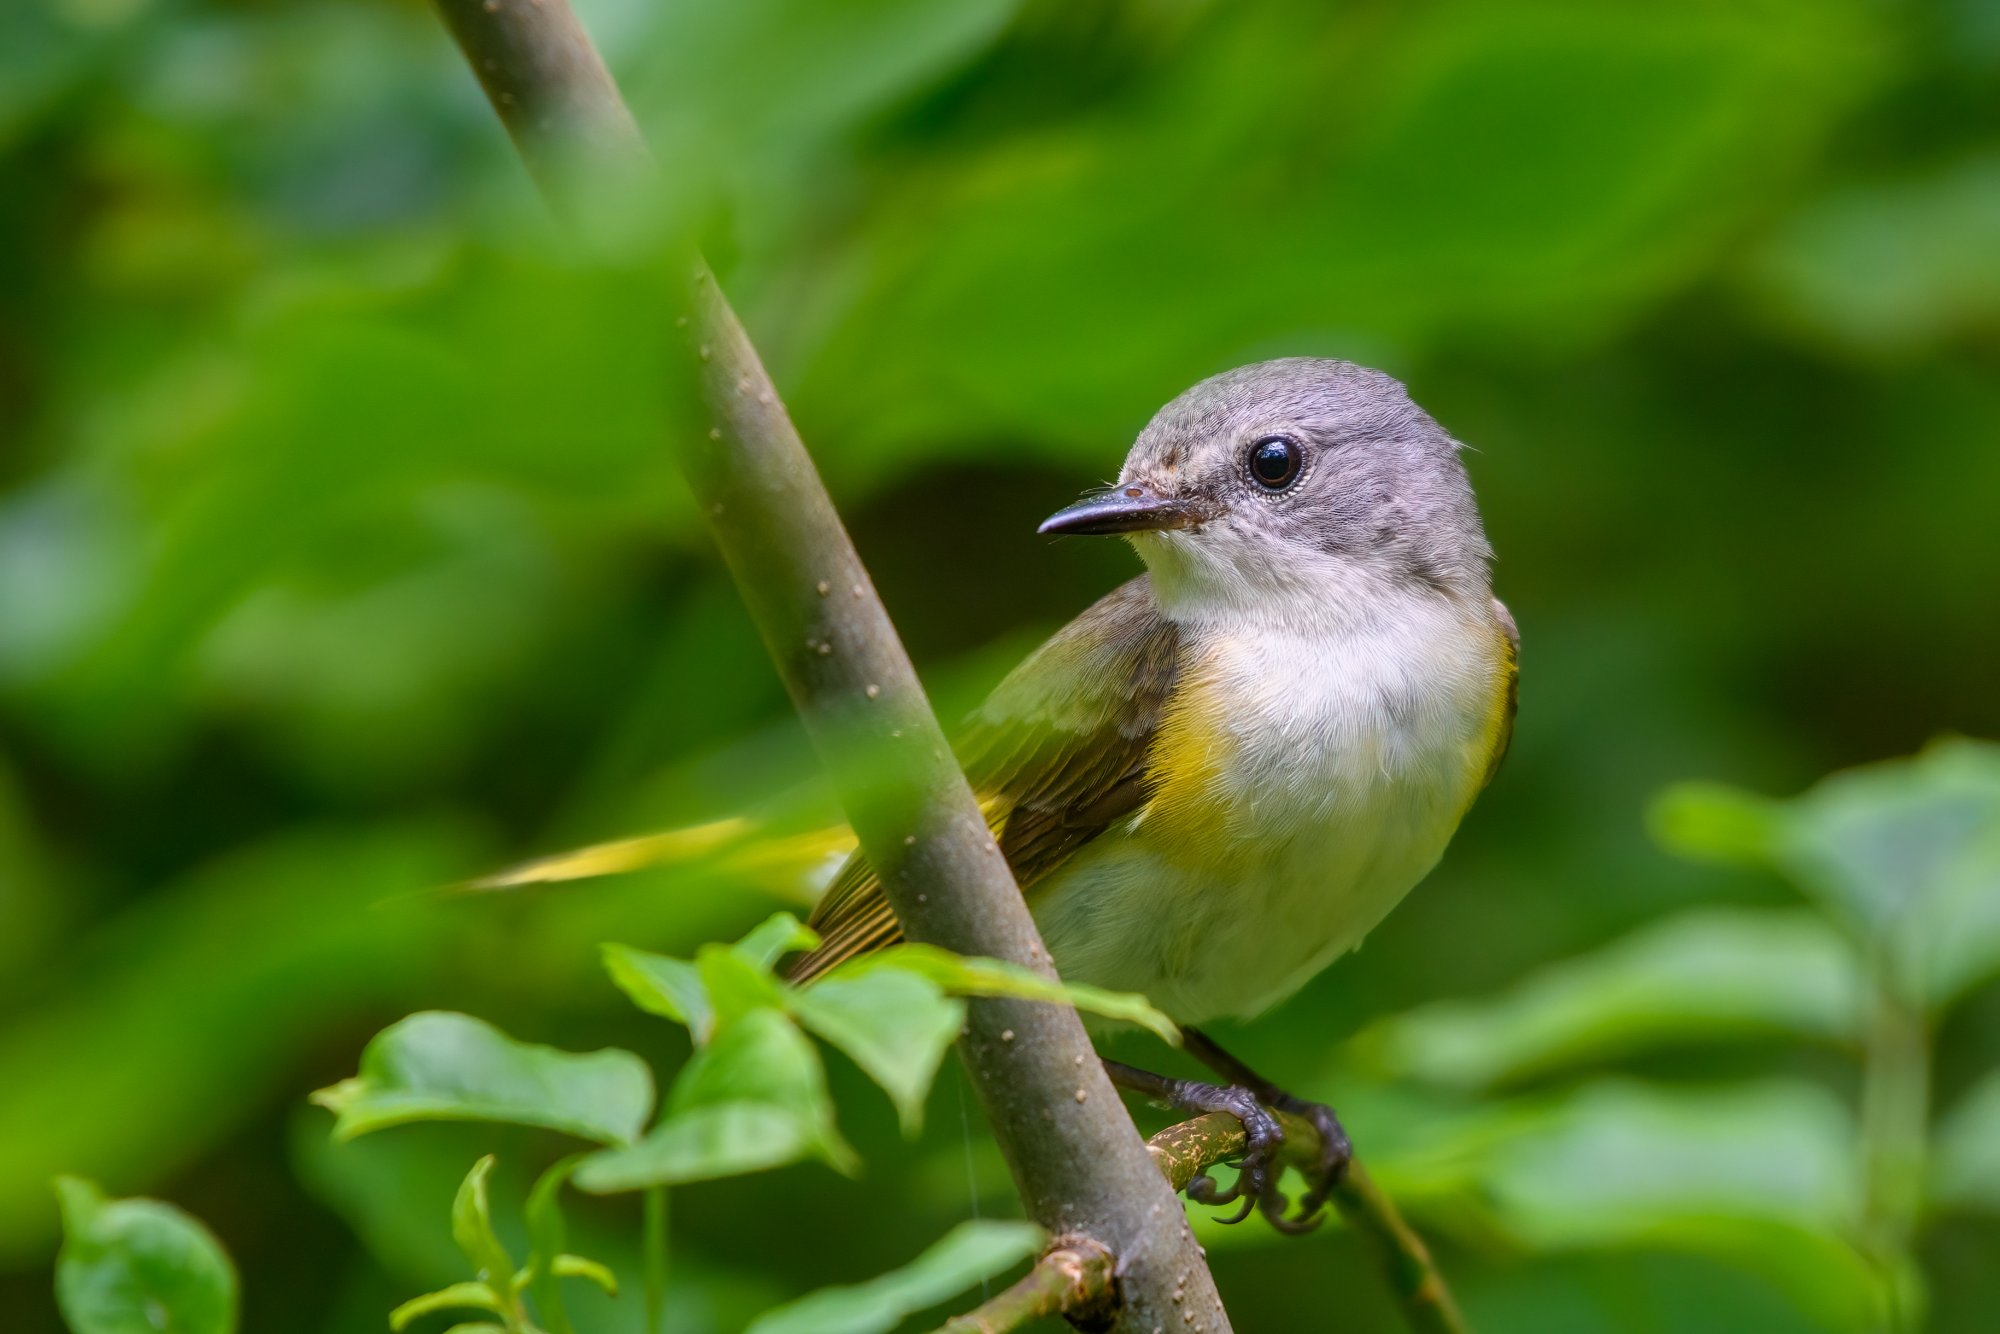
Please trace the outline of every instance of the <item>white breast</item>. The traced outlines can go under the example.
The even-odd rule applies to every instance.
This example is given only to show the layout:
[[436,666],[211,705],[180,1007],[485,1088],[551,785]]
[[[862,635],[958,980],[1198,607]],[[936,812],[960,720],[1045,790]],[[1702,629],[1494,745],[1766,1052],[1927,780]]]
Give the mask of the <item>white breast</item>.
[[1193,819],[1158,801],[1090,845],[1038,895],[1037,916],[1061,972],[1072,979],[1146,993],[1183,1022],[1258,1011],[1288,994],[1362,939],[1437,861],[1481,780],[1500,663],[1492,620],[1436,596],[1416,595],[1368,627],[1272,625],[1210,629],[1196,636],[1181,670],[1189,707],[1216,724],[1203,730],[1213,762]]

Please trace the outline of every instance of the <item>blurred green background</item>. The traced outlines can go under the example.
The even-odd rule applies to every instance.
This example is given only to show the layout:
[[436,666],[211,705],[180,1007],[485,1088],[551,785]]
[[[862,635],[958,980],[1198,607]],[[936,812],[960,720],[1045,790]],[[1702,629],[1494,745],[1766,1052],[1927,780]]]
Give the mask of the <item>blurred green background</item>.
[[[1342,355],[1390,370],[1462,440],[1526,648],[1514,753],[1437,873],[1363,948],[1265,1021],[1226,1033],[1255,1065],[1332,1102],[1437,1246],[1481,1330],[1873,1330],[1868,1206],[1858,1204],[1859,1036],[1812,1001],[1826,978],[1815,937],[1732,955],[1767,995],[1710,1019],[1658,1018],[1681,998],[1729,991],[1665,950],[1660,1001],[1559,986],[1534,1023],[1604,1036],[1493,1056],[1512,1009],[1483,1000],[1691,909],[1813,931],[1778,875],[1677,861],[1647,833],[1646,805],[1670,781],[1706,777],[1776,794],[1949,733],[2000,736],[2000,15],[1991,0],[1352,3],[585,0],[579,7],[704,223],[705,244],[776,375],[943,714],[959,713],[1028,646],[1137,567],[1118,544],[1038,540],[1033,524],[1116,466],[1152,409],[1202,375],[1273,354]],[[661,321],[618,277],[572,264],[433,14],[413,0],[29,0],[0,8],[0,1318],[10,1331],[53,1331],[54,1173],[173,1199],[210,1221],[245,1271],[245,1329],[376,1330],[392,1303],[452,1275],[445,1203],[474,1155],[498,1147],[505,1194],[554,1149],[525,1135],[429,1126],[333,1149],[305,1092],[349,1073],[366,1036],[415,1007],[464,1008],[536,1042],[628,1046],[670,1069],[686,1041],[628,1008],[596,967],[601,939],[679,953],[766,916],[778,876],[671,870],[515,896],[449,898],[428,887],[574,842],[759,810],[815,810],[812,758],[670,467]],[[835,1061],[843,1125],[869,1162],[859,1182],[810,1166],[676,1194],[674,1326],[732,1332],[770,1302],[901,1264],[958,1218],[1017,1207],[949,1069],[914,1146],[864,1079]],[[1928,1328],[1988,1330],[2000,1296],[1999,995],[1970,989],[1930,1019],[1932,1105],[1992,1104],[1951,1142],[1988,1176],[1931,1190],[1913,1244]],[[1398,1327],[1358,1243],[1336,1230],[1289,1242],[1256,1224],[1204,1235],[1239,1329]],[[631,1199],[584,1205],[576,1226],[613,1258],[637,1228]],[[637,1329],[631,1302],[593,1328]]]

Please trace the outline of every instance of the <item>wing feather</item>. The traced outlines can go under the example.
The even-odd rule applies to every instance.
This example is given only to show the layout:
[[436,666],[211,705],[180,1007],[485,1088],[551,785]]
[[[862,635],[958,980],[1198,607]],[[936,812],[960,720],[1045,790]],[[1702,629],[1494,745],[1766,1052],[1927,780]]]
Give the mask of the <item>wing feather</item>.
[[[1150,746],[1174,683],[1179,648],[1176,628],[1160,614],[1146,576],[1139,576],[1095,604],[1023,662],[978,710],[956,749],[1016,879],[1025,891],[1052,872],[1084,845],[1144,804],[1148,794],[1146,771]],[[810,919],[822,943],[792,962],[787,971],[794,980],[806,980],[851,957],[885,946],[900,938],[893,915],[865,858],[857,852],[843,867]]]

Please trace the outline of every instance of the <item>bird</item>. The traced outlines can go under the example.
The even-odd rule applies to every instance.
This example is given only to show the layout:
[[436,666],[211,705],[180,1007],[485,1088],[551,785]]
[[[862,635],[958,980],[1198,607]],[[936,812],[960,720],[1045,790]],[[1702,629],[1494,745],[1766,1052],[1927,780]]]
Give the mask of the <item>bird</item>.
[[[1042,534],[1124,536],[1146,568],[1058,631],[1002,681],[971,719],[957,752],[1062,978],[1144,995],[1183,1026],[1189,1050],[1227,1079],[1222,1085],[1172,1080],[1107,1060],[1113,1081],[1189,1111],[1228,1110],[1243,1119],[1250,1144],[1234,1191],[1209,1197],[1288,1220],[1271,1163],[1282,1136],[1270,1107],[1308,1115],[1322,1132],[1317,1179],[1287,1229],[1308,1225],[1345,1165],[1348,1143],[1330,1109],[1292,1097],[1223,1051],[1198,1025],[1263,1013],[1354,947],[1427,875],[1510,747],[1517,707],[1519,630],[1489,585],[1492,555],[1458,443],[1391,376],[1341,359],[1283,357],[1206,378],[1164,406],[1135,439],[1115,483],[1052,515]],[[809,919],[821,942],[787,968],[797,983],[901,938],[869,863],[857,851],[838,872]]]
[[[1332,1109],[1294,1096],[1226,1052],[1200,1025],[1262,1014],[1359,944],[1432,868],[1509,749],[1517,711],[1519,636],[1513,617],[1491,591],[1490,548],[1458,443],[1390,375],[1343,360],[1294,356],[1248,365],[1206,378],[1162,407],[1137,436],[1115,481],[1042,522],[1041,534],[1123,536],[1146,567],[1045,641],[993,690],[954,744],[1058,973],[1067,981],[1141,994],[1180,1024],[1187,1050],[1220,1075],[1220,1083],[1170,1078],[1105,1059],[1112,1082],[1184,1111],[1228,1111],[1244,1123],[1247,1147],[1229,1190],[1201,1177],[1188,1191],[1197,1201],[1259,1211],[1285,1232],[1310,1229],[1345,1169],[1352,1149]],[[902,938],[879,881],[858,849],[839,868],[808,919],[819,942],[783,966],[799,985]],[[655,835],[532,863],[495,884],[601,873],[657,860],[676,837]],[[1277,1190],[1278,1110],[1304,1116],[1319,1132],[1320,1154],[1296,1210]]]

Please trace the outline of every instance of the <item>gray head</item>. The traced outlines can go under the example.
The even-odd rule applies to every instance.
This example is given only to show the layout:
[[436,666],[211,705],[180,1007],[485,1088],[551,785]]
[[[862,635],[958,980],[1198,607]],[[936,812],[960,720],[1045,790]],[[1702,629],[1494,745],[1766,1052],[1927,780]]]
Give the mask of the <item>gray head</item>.
[[1163,600],[1250,605],[1290,591],[1325,598],[1330,578],[1345,588],[1384,583],[1485,598],[1489,551],[1456,441],[1412,402],[1402,384],[1385,374],[1336,359],[1290,358],[1249,365],[1202,381],[1165,406],[1139,435],[1115,484],[1050,518],[1042,532],[1128,534],[1151,569]]

